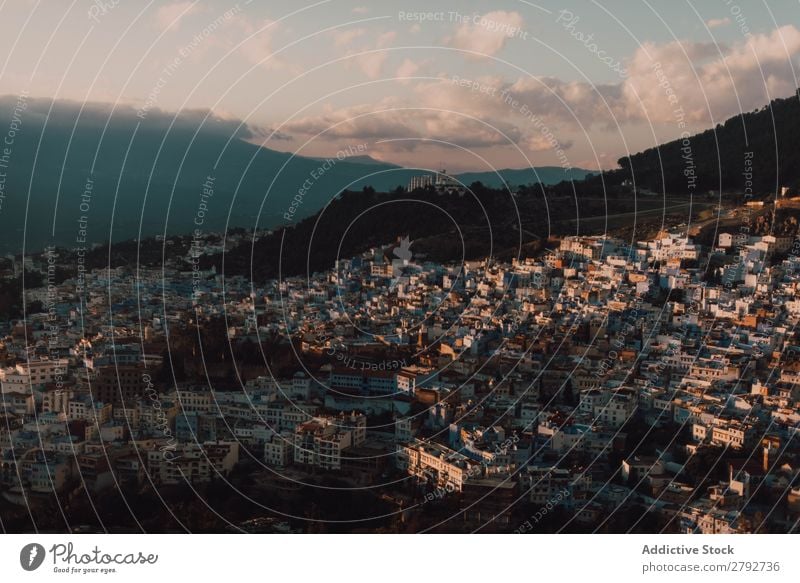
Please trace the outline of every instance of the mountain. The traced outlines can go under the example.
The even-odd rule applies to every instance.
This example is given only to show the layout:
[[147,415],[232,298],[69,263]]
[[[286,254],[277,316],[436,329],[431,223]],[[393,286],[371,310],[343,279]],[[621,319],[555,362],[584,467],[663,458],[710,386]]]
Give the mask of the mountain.
[[[85,232],[87,242],[116,241],[164,233],[191,233],[196,227],[206,231],[222,230],[227,226],[270,227],[282,222],[296,195],[294,220],[314,213],[344,188],[359,189],[371,183],[384,190],[406,184],[413,172],[391,167],[369,166],[338,159],[329,164],[257,146],[245,140],[252,137],[247,127],[192,111],[175,117],[152,111],[142,120],[130,108],[112,112],[108,108],[93,106],[82,110],[79,104],[30,99],[21,113],[10,153],[0,217],[3,252],[20,251],[24,234],[26,248],[35,249],[51,242],[74,247]],[[0,101],[0,127],[8,127],[13,117],[14,101],[7,98]]]
[[[580,198],[550,194],[551,187],[528,187],[518,194],[474,184],[470,193],[462,196],[442,194],[422,189],[409,193],[346,192],[316,214],[289,227],[278,229],[255,240],[249,237],[223,254],[203,257],[201,263],[204,268],[213,266],[227,276],[239,275],[260,283],[272,278],[301,275],[331,269],[338,259],[354,257],[371,249],[383,248],[385,258],[408,258],[409,250],[414,261],[457,262],[493,257],[507,260],[529,256],[541,250],[550,236],[576,233],[575,217],[582,220],[630,212],[632,204],[629,198],[606,199],[595,197]],[[603,233],[607,226],[601,220],[593,226],[579,222],[580,232]],[[132,264],[136,257],[119,255],[118,264]],[[657,210],[660,203],[653,196],[652,204]],[[387,253],[388,246],[395,247]]]
[[143,113],[128,107],[0,96],[0,128],[14,128],[14,134],[0,169],[0,253],[19,252],[23,247],[35,250],[52,243],[69,247],[151,236],[164,233],[168,235],[192,233],[195,229],[218,232],[233,227],[268,229],[296,222],[320,210],[344,190],[358,191],[368,186],[383,192],[405,186],[417,172],[360,155],[328,162],[261,147],[247,141],[257,137],[251,128],[235,120],[225,120],[203,111],[192,110],[171,115],[156,109]]
[[[388,193],[406,185],[419,171],[384,163],[361,154],[328,162],[257,146],[250,142],[264,136],[237,120],[225,120],[203,111],[192,110],[173,115],[153,109],[140,117],[129,107],[0,96],[0,126],[5,134],[0,163],[0,253],[36,250],[53,243],[73,248],[94,243],[205,231],[220,231],[235,227],[267,229],[292,225],[324,208],[344,191],[376,190]],[[800,100],[796,97],[775,100],[759,110],[731,118],[716,128],[620,159],[620,168],[598,174],[579,169],[564,170],[557,167],[465,173],[455,176],[464,184],[479,182],[489,188],[500,188],[504,182],[521,193],[536,191],[524,185],[541,181],[555,197],[630,197],[632,185],[658,193],[685,195],[717,191],[741,193],[750,187],[755,195],[773,193],[781,186],[800,187]]]
[[749,191],[753,196],[774,196],[784,185],[793,193],[800,193],[800,89],[794,97],[774,99],[762,108],[733,117],[711,129],[681,139],[668,142],[618,160],[619,168],[588,177],[581,182],[565,182],[547,187],[551,192],[563,196],[618,198],[631,198],[634,190],[640,193],[676,196],[702,195],[709,200],[717,200],[721,192],[727,201],[733,197],[738,200]]
[[[760,109],[731,118],[714,128],[692,136],[685,140],[675,140],[619,160],[621,169],[616,176],[634,178],[639,186],[658,192],[665,190],[676,193],[732,191],[742,193],[749,187],[753,193],[774,193],[780,185],[800,187],[800,89],[798,94],[789,98],[777,99]],[[695,187],[691,188],[690,177],[695,177]]]
[[[260,279],[331,268],[337,258],[353,256],[368,249],[386,245],[410,236],[414,252],[439,261],[455,261],[501,254],[513,256],[541,245],[550,235],[593,232],[602,233],[611,228],[626,228],[628,222],[640,231],[648,229],[648,220],[657,223],[667,214],[667,199],[661,196],[633,196],[633,187],[671,196],[672,211],[688,220],[704,207],[714,213],[718,198],[702,196],[685,205],[673,203],[721,189],[738,200],[748,187],[755,196],[773,193],[784,184],[796,192],[800,185],[800,99],[777,99],[762,109],[730,119],[710,130],[620,159],[620,168],[576,180],[577,175],[565,177],[561,168],[536,169],[544,180],[562,174],[560,183],[539,187],[521,186],[513,198],[499,190],[499,177],[476,172],[457,176],[464,183],[482,182],[484,186],[473,188],[473,196],[441,196],[420,191],[399,198],[390,193],[347,193],[314,217],[251,243],[242,244],[226,255],[224,267],[218,256],[213,264],[227,273]],[[506,171],[499,172],[510,184],[525,184],[532,171]]]

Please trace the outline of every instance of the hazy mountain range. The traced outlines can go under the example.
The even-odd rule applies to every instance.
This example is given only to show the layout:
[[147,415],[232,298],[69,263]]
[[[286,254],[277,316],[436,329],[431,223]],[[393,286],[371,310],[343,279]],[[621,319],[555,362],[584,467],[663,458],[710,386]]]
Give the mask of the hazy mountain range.
[[[0,181],[0,253],[19,252],[24,247],[32,251],[52,243],[73,247],[79,245],[76,239],[85,238],[87,243],[116,241],[153,235],[191,233],[196,227],[206,231],[220,231],[227,227],[271,228],[285,223],[299,189],[304,189],[291,220],[295,221],[315,213],[344,189],[359,190],[368,185],[381,192],[405,186],[418,171],[383,163],[362,154],[325,164],[324,160],[297,156],[255,145],[245,140],[263,137],[238,121],[224,120],[202,111],[190,111],[174,116],[153,109],[140,117],[127,105],[111,111],[111,106],[29,98],[21,102],[15,96],[0,97],[0,132],[13,129]],[[456,177],[468,184],[476,181],[499,188],[504,181],[514,186],[538,182],[552,184],[567,179],[583,179],[590,171],[549,167],[523,170],[501,170],[496,173],[468,173]]]

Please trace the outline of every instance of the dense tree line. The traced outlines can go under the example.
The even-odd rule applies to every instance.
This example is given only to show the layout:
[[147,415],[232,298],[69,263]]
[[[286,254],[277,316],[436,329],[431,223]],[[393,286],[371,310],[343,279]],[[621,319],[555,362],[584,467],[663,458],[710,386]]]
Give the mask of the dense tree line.
[[214,264],[228,276],[237,274],[260,281],[274,277],[317,272],[333,268],[336,259],[353,257],[373,247],[390,244],[403,236],[411,239],[414,258],[441,262],[479,259],[490,256],[507,259],[521,254],[522,248],[552,234],[554,222],[630,210],[625,202],[609,203],[601,199],[581,200],[571,195],[562,198],[544,188],[526,189],[513,196],[508,190],[489,189],[480,183],[473,183],[464,195],[436,193],[430,190],[417,190],[411,193],[400,190],[389,193],[379,193],[370,188],[357,192],[345,192],[316,215],[261,238],[253,244],[249,242],[231,250],[222,257],[206,258],[204,266]]
[[[713,191],[730,191],[743,194],[748,187],[754,195],[773,193],[782,185],[797,189],[800,184],[800,100],[795,96],[786,99],[777,99],[761,109],[731,118],[713,128],[683,140],[679,139],[619,160],[622,170],[610,174],[614,183],[626,179],[634,179],[637,185],[657,192],[688,193],[692,190],[697,194]],[[696,176],[696,187],[689,188],[691,175]]]

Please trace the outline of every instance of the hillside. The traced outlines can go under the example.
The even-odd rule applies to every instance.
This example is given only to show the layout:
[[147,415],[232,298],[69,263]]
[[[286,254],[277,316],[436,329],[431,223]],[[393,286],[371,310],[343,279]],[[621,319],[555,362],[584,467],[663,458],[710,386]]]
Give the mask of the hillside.
[[753,194],[774,193],[779,186],[800,187],[800,98],[794,97],[774,100],[762,109],[729,119],[715,128],[693,136],[688,140],[689,150],[683,140],[676,140],[617,161],[622,169],[615,177],[633,177],[638,185],[657,192],[689,193],[686,173],[693,162],[697,183],[695,193],[704,193],[710,190],[743,192],[747,185],[744,173],[749,171],[751,175]]
[[[224,266],[226,273],[262,278],[297,274],[331,267],[336,257],[349,257],[377,245],[389,244],[406,235],[417,240],[416,252],[439,261],[477,258],[493,255],[516,256],[541,245],[549,236],[576,233],[606,233],[612,227],[630,234],[653,228],[668,215],[686,214],[683,223],[697,218],[688,216],[689,194],[697,198],[692,205],[693,213],[703,209],[709,219],[717,214],[718,196],[709,196],[710,191],[726,193],[723,204],[735,201],[748,187],[756,197],[773,193],[781,186],[800,187],[800,99],[778,99],[760,110],[732,118],[711,130],[618,160],[621,168],[580,180],[568,179],[552,186],[522,186],[515,197],[485,188],[494,184],[483,175],[461,175],[463,182],[487,181],[462,198],[416,193],[429,199],[402,202],[409,199],[390,194],[350,195],[334,203],[316,217],[227,254]],[[633,196],[633,183],[639,191],[646,189],[662,196]],[[222,269],[221,257],[213,261]],[[679,208],[685,199],[687,209]],[[562,168],[548,169],[563,173]]]
[[[427,259],[439,262],[471,260],[493,257],[507,260],[530,255],[540,250],[551,235],[602,233],[609,229],[602,217],[627,213],[632,209],[629,199],[578,198],[557,195],[544,188],[529,188],[519,195],[485,187],[475,182],[464,196],[438,194],[419,190],[412,193],[379,193],[372,190],[345,193],[315,216],[234,248],[225,254],[205,259],[204,266],[214,265],[228,276],[239,275],[259,281],[280,276],[292,276],[330,269],[338,258],[349,258],[372,248],[394,243],[400,238],[409,236],[415,260],[421,261]],[[653,218],[660,220],[661,200],[651,200],[650,206],[642,205],[639,210],[657,211]],[[593,217],[601,219],[588,222]]]
[[[253,145],[251,128],[210,116],[203,124],[204,112],[188,112],[174,117],[155,111],[142,121],[128,108],[112,112],[97,105],[85,108],[70,102],[30,99],[11,150],[0,211],[0,253],[18,253],[24,247],[31,251],[52,243],[75,248],[76,237],[85,233],[87,243],[117,242],[165,233],[170,236],[192,233],[200,217],[202,231],[223,231],[237,227],[264,230],[295,224],[329,204],[348,221],[353,219],[334,198],[347,190],[357,198],[367,185],[378,192],[396,192],[419,172],[384,163],[362,154],[333,163],[318,180],[308,180],[324,162]],[[741,194],[746,188],[744,171],[750,171],[754,195],[774,193],[779,186],[800,187],[800,101],[796,97],[776,100],[759,110],[739,116],[688,139],[691,153],[680,139],[619,160],[620,169],[594,174],[578,169],[566,171],[556,167],[457,174],[457,178],[467,185],[479,182],[489,188],[502,189],[503,181],[519,192],[519,212],[529,231],[540,237],[548,236],[547,198],[560,202],[551,216],[603,217],[609,201],[623,213],[634,211],[631,182],[638,188],[672,196],[705,195],[710,191]],[[386,243],[411,232],[416,238],[437,237],[453,231],[453,224],[420,216],[420,209],[406,217],[404,212],[375,211],[380,232],[364,231],[365,243],[351,248],[357,252],[369,244]],[[486,228],[483,208],[473,206],[468,197],[444,202],[447,212],[465,219],[467,227]],[[283,218],[302,184],[308,187],[290,222]],[[14,100],[0,97],[0,124],[11,118]],[[366,196],[357,204],[348,196],[347,209],[362,211],[375,200]],[[508,218],[516,215],[514,204],[492,200]],[[210,176],[212,195],[201,199]],[[546,187],[530,185],[539,179]],[[507,231],[499,236],[514,238]]]
[[[250,127],[193,110],[174,116],[155,110],[140,119],[132,108],[121,106],[112,111],[110,106],[30,98],[22,112],[9,158],[0,211],[0,253],[17,253],[25,249],[40,249],[49,243],[75,247],[79,219],[83,218],[86,244],[146,237],[161,234],[174,235],[191,233],[201,218],[204,231],[222,231],[230,227],[270,228],[287,223],[283,218],[300,187],[305,188],[301,203],[292,217],[295,221],[314,214],[343,189],[358,190],[367,185],[384,192],[406,185],[417,172],[360,155],[335,161],[320,172],[322,161],[258,146],[246,140],[256,138]],[[17,98],[0,97],[0,126],[9,128]],[[212,195],[201,201],[208,178],[212,177]]]

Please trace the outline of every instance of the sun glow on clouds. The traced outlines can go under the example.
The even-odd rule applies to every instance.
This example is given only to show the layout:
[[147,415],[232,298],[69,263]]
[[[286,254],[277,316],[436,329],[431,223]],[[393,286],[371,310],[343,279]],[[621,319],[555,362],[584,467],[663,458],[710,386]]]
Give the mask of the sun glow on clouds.
[[[290,133],[324,133],[327,138],[367,139],[382,136],[388,140],[431,137],[471,147],[486,148],[513,143],[530,152],[543,152],[552,148],[553,140],[542,136],[541,129],[524,123],[523,105],[554,133],[561,132],[557,142],[563,150],[569,149],[582,135],[581,125],[589,131],[641,126],[647,123],[661,124],[670,131],[675,129],[675,103],[669,100],[656,72],[657,66],[674,92],[687,120],[697,130],[738,113],[750,110],[766,103],[772,98],[793,93],[794,87],[792,65],[800,51],[800,30],[788,24],[767,34],[754,35],[730,45],[682,41],[643,44],[625,62],[629,75],[619,82],[599,85],[578,81],[566,81],[553,77],[481,77],[471,80],[480,90],[461,86],[445,75],[434,81],[400,81],[411,86],[412,95],[387,97],[379,106],[366,104],[340,108],[320,116],[308,116],[289,125]],[[376,57],[359,63],[364,73],[372,79],[382,74],[385,58]],[[491,43],[485,38],[468,46],[488,52],[500,50],[502,44],[496,37]],[[419,64],[406,58],[395,72],[399,77],[416,74]],[[412,150],[421,143],[405,142],[390,147]],[[517,26],[523,24],[518,19],[510,17],[504,21]],[[397,107],[403,111],[385,111]],[[334,130],[325,130],[338,123]]]

